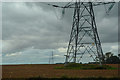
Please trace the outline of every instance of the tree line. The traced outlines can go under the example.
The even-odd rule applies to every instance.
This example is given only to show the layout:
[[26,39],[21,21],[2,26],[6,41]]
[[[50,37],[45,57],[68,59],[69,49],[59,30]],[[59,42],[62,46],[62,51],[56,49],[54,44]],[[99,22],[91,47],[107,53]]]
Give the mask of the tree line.
[[107,52],[106,54],[105,52],[104,59],[106,64],[119,64],[120,62],[120,54],[118,54],[118,56],[115,55],[111,52]]

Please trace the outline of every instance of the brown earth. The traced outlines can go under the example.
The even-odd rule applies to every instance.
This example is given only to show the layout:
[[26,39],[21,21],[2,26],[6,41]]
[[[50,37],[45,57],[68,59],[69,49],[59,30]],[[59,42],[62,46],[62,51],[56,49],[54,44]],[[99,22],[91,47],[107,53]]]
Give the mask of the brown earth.
[[[117,77],[118,75],[118,70],[72,70],[68,69],[70,70],[62,69],[55,69],[55,67],[59,66],[63,66],[63,64],[27,64],[29,65],[25,64],[27,65],[3,65],[2,68],[2,77],[5,78],[25,78],[36,77],[40,77],[38,76],[48,78],[53,78],[65,76],[70,77],[80,77],[78,78],[87,77]],[[108,64],[114,67],[118,67],[118,64]]]

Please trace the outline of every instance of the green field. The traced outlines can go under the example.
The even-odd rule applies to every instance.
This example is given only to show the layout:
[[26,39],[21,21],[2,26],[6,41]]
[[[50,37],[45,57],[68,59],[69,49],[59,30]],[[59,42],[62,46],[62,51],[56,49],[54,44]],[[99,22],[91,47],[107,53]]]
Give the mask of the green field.
[[103,65],[89,64],[84,64],[74,63],[70,63],[65,66],[62,66],[58,67],[60,66],[54,68],[57,69],[81,69],[85,70],[94,69],[101,69],[112,70],[117,69],[117,68],[109,66],[110,65]]

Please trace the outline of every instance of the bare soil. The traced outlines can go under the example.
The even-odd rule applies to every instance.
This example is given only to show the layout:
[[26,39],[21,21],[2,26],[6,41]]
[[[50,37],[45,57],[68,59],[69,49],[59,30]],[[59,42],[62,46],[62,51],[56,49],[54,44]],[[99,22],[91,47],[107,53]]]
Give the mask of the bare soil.
[[[25,78],[36,77],[51,78],[57,78],[65,76],[67,77],[71,77],[75,78],[75,77],[79,78],[88,77],[118,77],[119,75],[119,74],[118,70],[72,70],[66,69],[68,70],[64,69],[55,69],[55,67],[60,66],[65,66],[62,64],[27,64],[25,65],[3,65],[2,68],[2,77],[5,78]],[[118,64],[108,64],[114,67],[118,67]]]

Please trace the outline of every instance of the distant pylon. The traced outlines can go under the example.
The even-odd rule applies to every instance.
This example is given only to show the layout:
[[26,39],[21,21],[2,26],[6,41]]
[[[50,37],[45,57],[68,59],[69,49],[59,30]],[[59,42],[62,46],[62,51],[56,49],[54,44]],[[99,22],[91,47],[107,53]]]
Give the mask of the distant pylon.
[[52,50],[52,53],[49,58],[49,64],[54,64],[54,55]]

